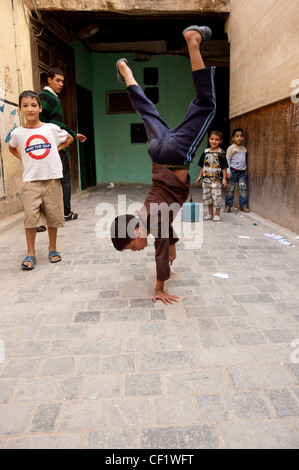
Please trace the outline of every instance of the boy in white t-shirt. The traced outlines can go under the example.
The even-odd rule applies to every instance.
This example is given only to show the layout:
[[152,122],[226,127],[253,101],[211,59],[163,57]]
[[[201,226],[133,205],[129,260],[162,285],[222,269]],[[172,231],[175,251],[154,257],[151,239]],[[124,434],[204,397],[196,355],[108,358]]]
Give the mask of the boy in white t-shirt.
[[25,125],[13,130],[9,144],[9,150],[14,156],[22,161],[24,169],[22,177],[23,185],[22,190],[24,209],[24,222],[27,246],[27,255],[20,266],[28,271],[34,268],[36,263],[35,250],[35,243],[36,229],[40,224],[42,213],[48,225],[49,245],[49,260],[52,264],[61,260],[61,256],[56,250],[57,228],[64,226],[63,200],[60,179],[62,175],[62,163],[58,152],[72,143],[73,139],[66,131],[53,124],[42,123],[39,119],[39,114],[42,109],[38,94],[29,90],[21,93],[19,97],[19,111],[24,115]]

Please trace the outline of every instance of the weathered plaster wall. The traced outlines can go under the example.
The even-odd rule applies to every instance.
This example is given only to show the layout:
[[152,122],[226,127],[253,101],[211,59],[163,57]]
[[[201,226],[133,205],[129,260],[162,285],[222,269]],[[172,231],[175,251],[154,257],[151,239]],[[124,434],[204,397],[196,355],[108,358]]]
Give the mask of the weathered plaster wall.
[[[155,14],[184,13],[194,13],[195,11],[209,13],[229,13],[229,0],[190,0],[186,1],[178,0],[95,0],[39,0],[38,6],[41,11],[57,10],[66,11],[94,11],[113,12],[124,13],[132,15],[136,14],[151,13]],[[24,0],[28,8],[32,8],[32,0]]]
[[299,122],[299,15],[298,0],[250,0],[230,0],[231,13],[226,25],[231,47],[230,72],[230,106],[231,128],[243,127],[246,135],[246,144],[248,151],[249,202],[250,209],[273,221],[299,233],[299,146],[298,142]]
[[25,89],[32,89],[32,68],[30,50],[30,40],[28,24],[23,5],[21,1],[13,1],[13,8],[11,0],[1,0],[1,17],[2,23],[5,27],[0,28],[0,44],[6,46],[0,48],[0,219],[18,212],[22,210],[21,187],[22,163],[10,154],[8,147],[8,143],[12,129],[20,124],[17,105],[19,93]]
[[231,55],[230,62],[230,118],[234,117],[290,97],[291,91],[291,83],[293,79],[299,79],[299,5],[298,0],[230,0],[231,13],[226,25],[230,46]]

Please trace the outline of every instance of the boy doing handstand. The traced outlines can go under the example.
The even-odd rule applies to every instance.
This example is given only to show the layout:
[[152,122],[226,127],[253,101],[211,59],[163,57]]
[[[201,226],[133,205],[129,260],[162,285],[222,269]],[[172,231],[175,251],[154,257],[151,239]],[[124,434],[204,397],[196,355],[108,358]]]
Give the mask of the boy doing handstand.
[[[164,289],[164,283],[170,276],[170,266],[176,257],[175,243],[179,240],[173,230],[172,223],[180,208],[187,199],[189,193],[190,179],[188,172],[190,164],[214,117],[216,108],[214,80],[215,67],[205,68],[200,49],[201,44],[208,41],[211,36],[211,31],[208,27],[191,26],[182,31],[187,44],[191,63],[192,75],[196,94],[196,98],[191,102],[187,113],[181,124],[171,130],[167,124],[161,117],[154,105],[145,95],[135,79],[126,59],[119,59],[116,64],[118,80],[125,83],[133,106],[139,113],[144,123],[149,143],[148,152],[152,160],[152,186],[142,208],[139,212],[139,218],[127,214],[117,217],[111,225],[111,237],[114,247],[120,251],[126,250],[139,251],[147,247],[147,236],[151,233],[155,238],[155,254],[157,278],[153,302],[159,299],[165,304],[176,302],[179,297],[167,293]],[[161,207],[168,209],[166,216]]]

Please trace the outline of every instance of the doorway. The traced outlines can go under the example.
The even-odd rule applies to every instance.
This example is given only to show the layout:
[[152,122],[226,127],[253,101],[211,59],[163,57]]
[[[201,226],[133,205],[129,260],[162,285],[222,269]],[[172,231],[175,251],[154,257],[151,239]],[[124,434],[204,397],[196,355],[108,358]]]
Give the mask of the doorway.
[[83,143],[79,142],[80,170],[81,190],[85,189],[90,186],[96,186],[96,172],[95,157],[94,134],[94,129],[92,97],[92,92],[82,86],[77,84],[77,114],[78,128],[79,132],[87,137],[87,140]]

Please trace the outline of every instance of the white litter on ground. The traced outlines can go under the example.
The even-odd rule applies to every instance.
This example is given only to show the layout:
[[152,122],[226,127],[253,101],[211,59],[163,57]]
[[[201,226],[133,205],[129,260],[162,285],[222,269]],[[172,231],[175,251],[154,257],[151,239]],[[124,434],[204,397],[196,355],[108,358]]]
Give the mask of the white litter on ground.
[[268,233],[265,233],[267,234],[263,234],[266,236],[273,239],[277,240],[278,242],[287,246],[291,246],[293,244],[288,242],[287,242],[283,236],[279,235],[272,234]]
[[217,274],[213,274],[213,276],[218,278],[229,279],[229,275],[228,274],[216,273]]

